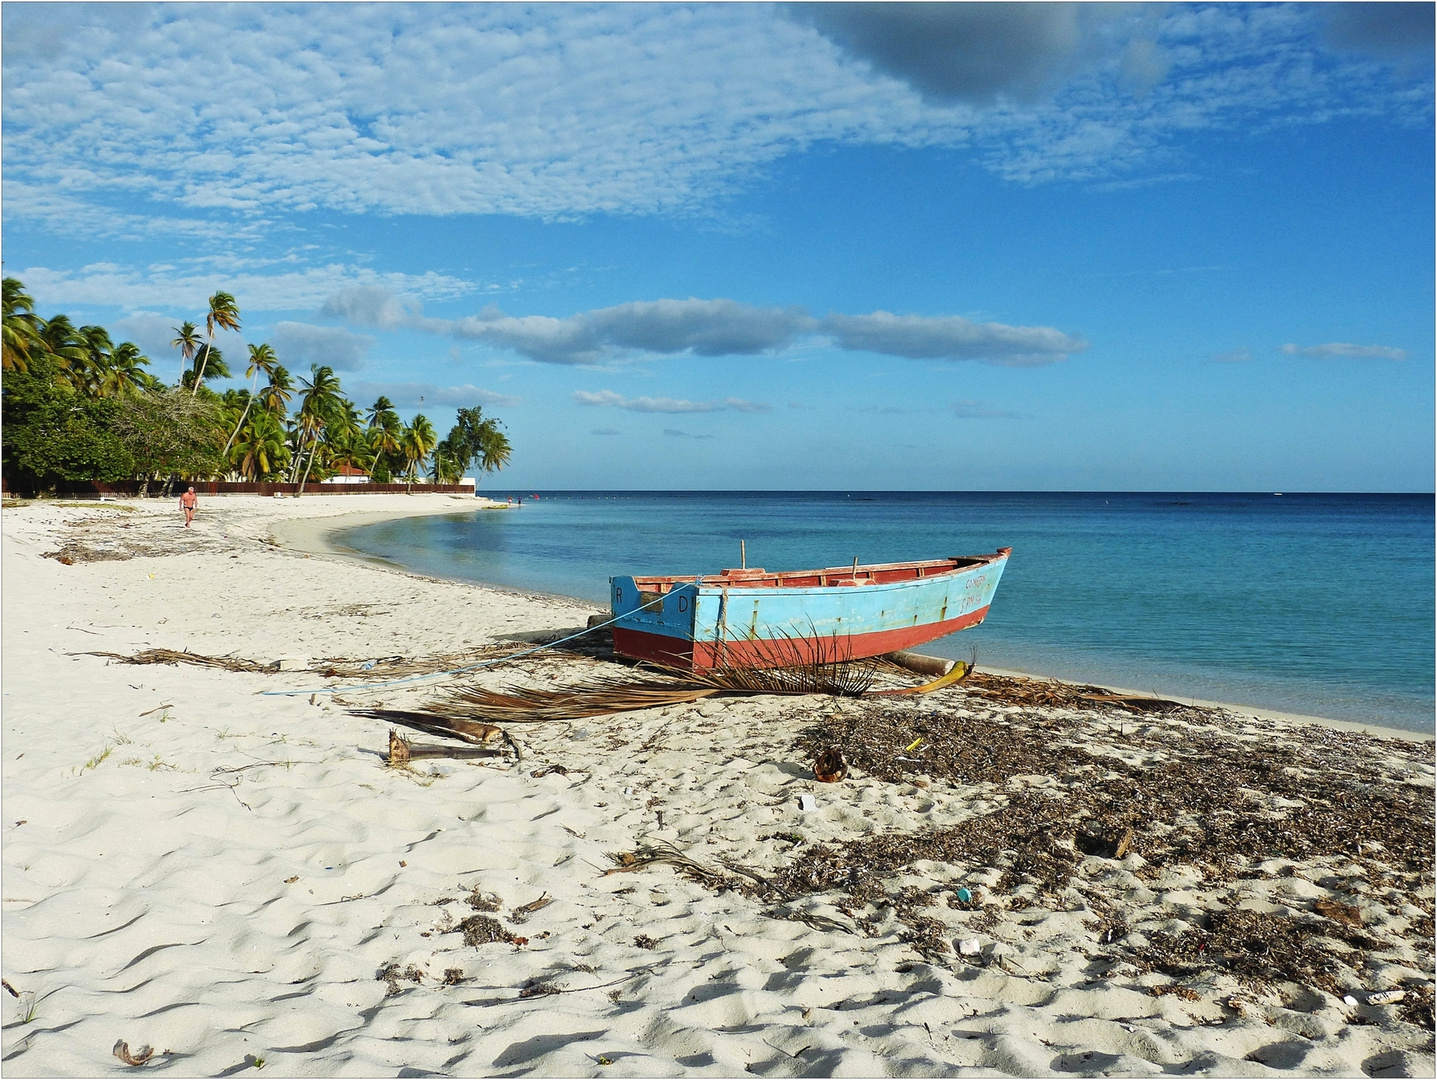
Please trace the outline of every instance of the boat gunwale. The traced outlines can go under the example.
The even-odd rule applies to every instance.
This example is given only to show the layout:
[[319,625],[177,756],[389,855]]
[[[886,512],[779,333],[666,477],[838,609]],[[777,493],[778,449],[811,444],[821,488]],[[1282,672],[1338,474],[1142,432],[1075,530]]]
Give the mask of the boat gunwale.
[[[756,569],[737,571],[750,576],[727,577],[723,573],[703,576],[673,575],[617,575],[613,577],[630,577],[640,591],[665,594],[675,586],[691,585],[701,592],[750,589],[775,590],[797,593],[819,590],[849,590],[854,588],[909,587],[931,581],[939,581],[962,573],[994,564],[1008,557],[1012,549],[1002,549],[990,554],[974,556],[956,556],[940,559],[856,565],[859,577],[867,573],[868,581],[857,580],[852,565],[815,569],[769,572]],[[882,582],[872,581],[872,573],[931,568],[943,568],[937,573]],[[783,578],[830,577],[846,579],[843,584],[812,584],[798,585],[778,584]],[[663,589],[649,589],[649,585],[668,586]]]

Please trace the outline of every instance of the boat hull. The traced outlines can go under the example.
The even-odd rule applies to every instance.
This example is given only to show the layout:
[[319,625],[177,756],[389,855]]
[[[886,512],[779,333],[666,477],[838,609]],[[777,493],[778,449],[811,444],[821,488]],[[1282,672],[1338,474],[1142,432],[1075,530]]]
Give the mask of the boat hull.
[[775,667],[846,661],[909,648],[978,625],[986,618],[1010,549],[992,555],[914,563],[884,564],[782,574],[735,570],[697,579],[615,577],[611,579],[614,649],[619,655],[685,670],[704,670],[719,667]]

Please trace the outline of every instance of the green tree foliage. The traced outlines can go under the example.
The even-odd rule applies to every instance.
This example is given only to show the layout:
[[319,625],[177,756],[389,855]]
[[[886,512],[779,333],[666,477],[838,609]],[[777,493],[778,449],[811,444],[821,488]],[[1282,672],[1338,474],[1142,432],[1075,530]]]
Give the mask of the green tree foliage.
[[417,414],[411,424],[404,429],[400,439],[400,449],[405,461],[405,480],[412,485],[418,478],[419,472],[423,464],[436,445],[437,441],[432,424],[421,414]]
[[400,441],[403,431],[403,424],[388,397],[380,396],[367,412],[369,417],[366,436],[372,456],[368,464],[367,472],[375,483],[390,483],[396,469],[402,470],[402,459],[400,455]]
[[[4,473],[16,491],[44,491],[63,481],[143,479],[145,492],[153,480],[198,479],[229,475],[255,481],[287,479],[302,486],[348,466],[383,483],[400,474],[413,485],[428,462],[430,475],[438,482],[456,482],[474,462],[485,473],[507,464],[511,452],[498,420],[484,417],[479,407],[458,410],[458,421],[442,442],[423,414],[405,426],[390,400],[381,396],[362,416],[329,366],[312,365],[310,378],[295,382],[269,345],[250,345],[246,371],[251,387],[215,394],[204,382],[231,374],[214,340],[216,329],[239,330],[239,312],[232,295],[218,291],[211,299],[203,339],[193,322],[174,327],[182,362],[179,382],[168,388],[146,370],[151,362],[132,341],[116,343],[102,326],[76,326],[65,314],[39,318],[21,280],[4,278]],[[288,410],[298,391],[298,407],[292,420]]]
[[120,399],[112,427],[130,454],[133,462],[133,473],[146,481],[176,477],[191,478],[213,476],[221,471],[222,460],[220,452],[223,431],[220,406],[214,399],[186,394],[181,388],[168,388],[159,393],[134,395]]
[[[445,458],[445,474],[462,477],[471,464],[476,464],[482,475],[498,470],[509,462],[512,451],[508,440],[502,430],[502,423],[496,418],[483,418],[482,407],[460,408],[457,412],[456,423],[440,447],[439,453]],[[438,457],[436,457],[436,476],[438,467]]]
[[[216,327],[236,331],[240,329],[241,324],[239,311],[234,297],[229,293],[218,291],[209,300],[209,307],[206,317],[207,343],[196,372],[193,382],[192,396],[196,395],[211,364],[214,351],[212,347]],[[222,375],[216,370],[210,369],[211,377],[224,377],[229,375],[227,369]]]
[[23,371],[13,367],[3,379],[3,468],[8,482],[17,491],[33,494],[51,490],[61,481],[70,480],[116,481],[130,476],[134,461],[122,439],[112,430],[119,404],[113,399],[88,398],[70,386],[59,363],[50,357],[32,353]]
[[25,290],[22,282],[12,277],[5,277],[3,281],[3,371],[27,371],[30,356],[39,338],[41,321],[33,312],[33,299]]

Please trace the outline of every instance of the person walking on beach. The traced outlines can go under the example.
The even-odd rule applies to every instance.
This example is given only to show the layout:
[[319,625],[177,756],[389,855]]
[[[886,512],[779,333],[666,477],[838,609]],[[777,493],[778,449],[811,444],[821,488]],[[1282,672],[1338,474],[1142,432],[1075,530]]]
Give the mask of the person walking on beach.
[[186,529],[190,528],[197,506],[197,496],[194,487],[190,486],[181,498],[180,505],[184,512]]

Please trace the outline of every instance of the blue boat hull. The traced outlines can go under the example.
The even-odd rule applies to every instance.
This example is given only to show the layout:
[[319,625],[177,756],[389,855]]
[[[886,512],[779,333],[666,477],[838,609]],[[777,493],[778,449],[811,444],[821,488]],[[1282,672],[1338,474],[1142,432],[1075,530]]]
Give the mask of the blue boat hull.
[[621,655],[690,671],[722,667],[773,667],[856,659],[909,648],[979,624],[986,617],[1011,548],[988,555],[919,562],[869,565],[772,574],[761,570],[732,570],[702,578],[616,576],[610,579],[615,651]]

